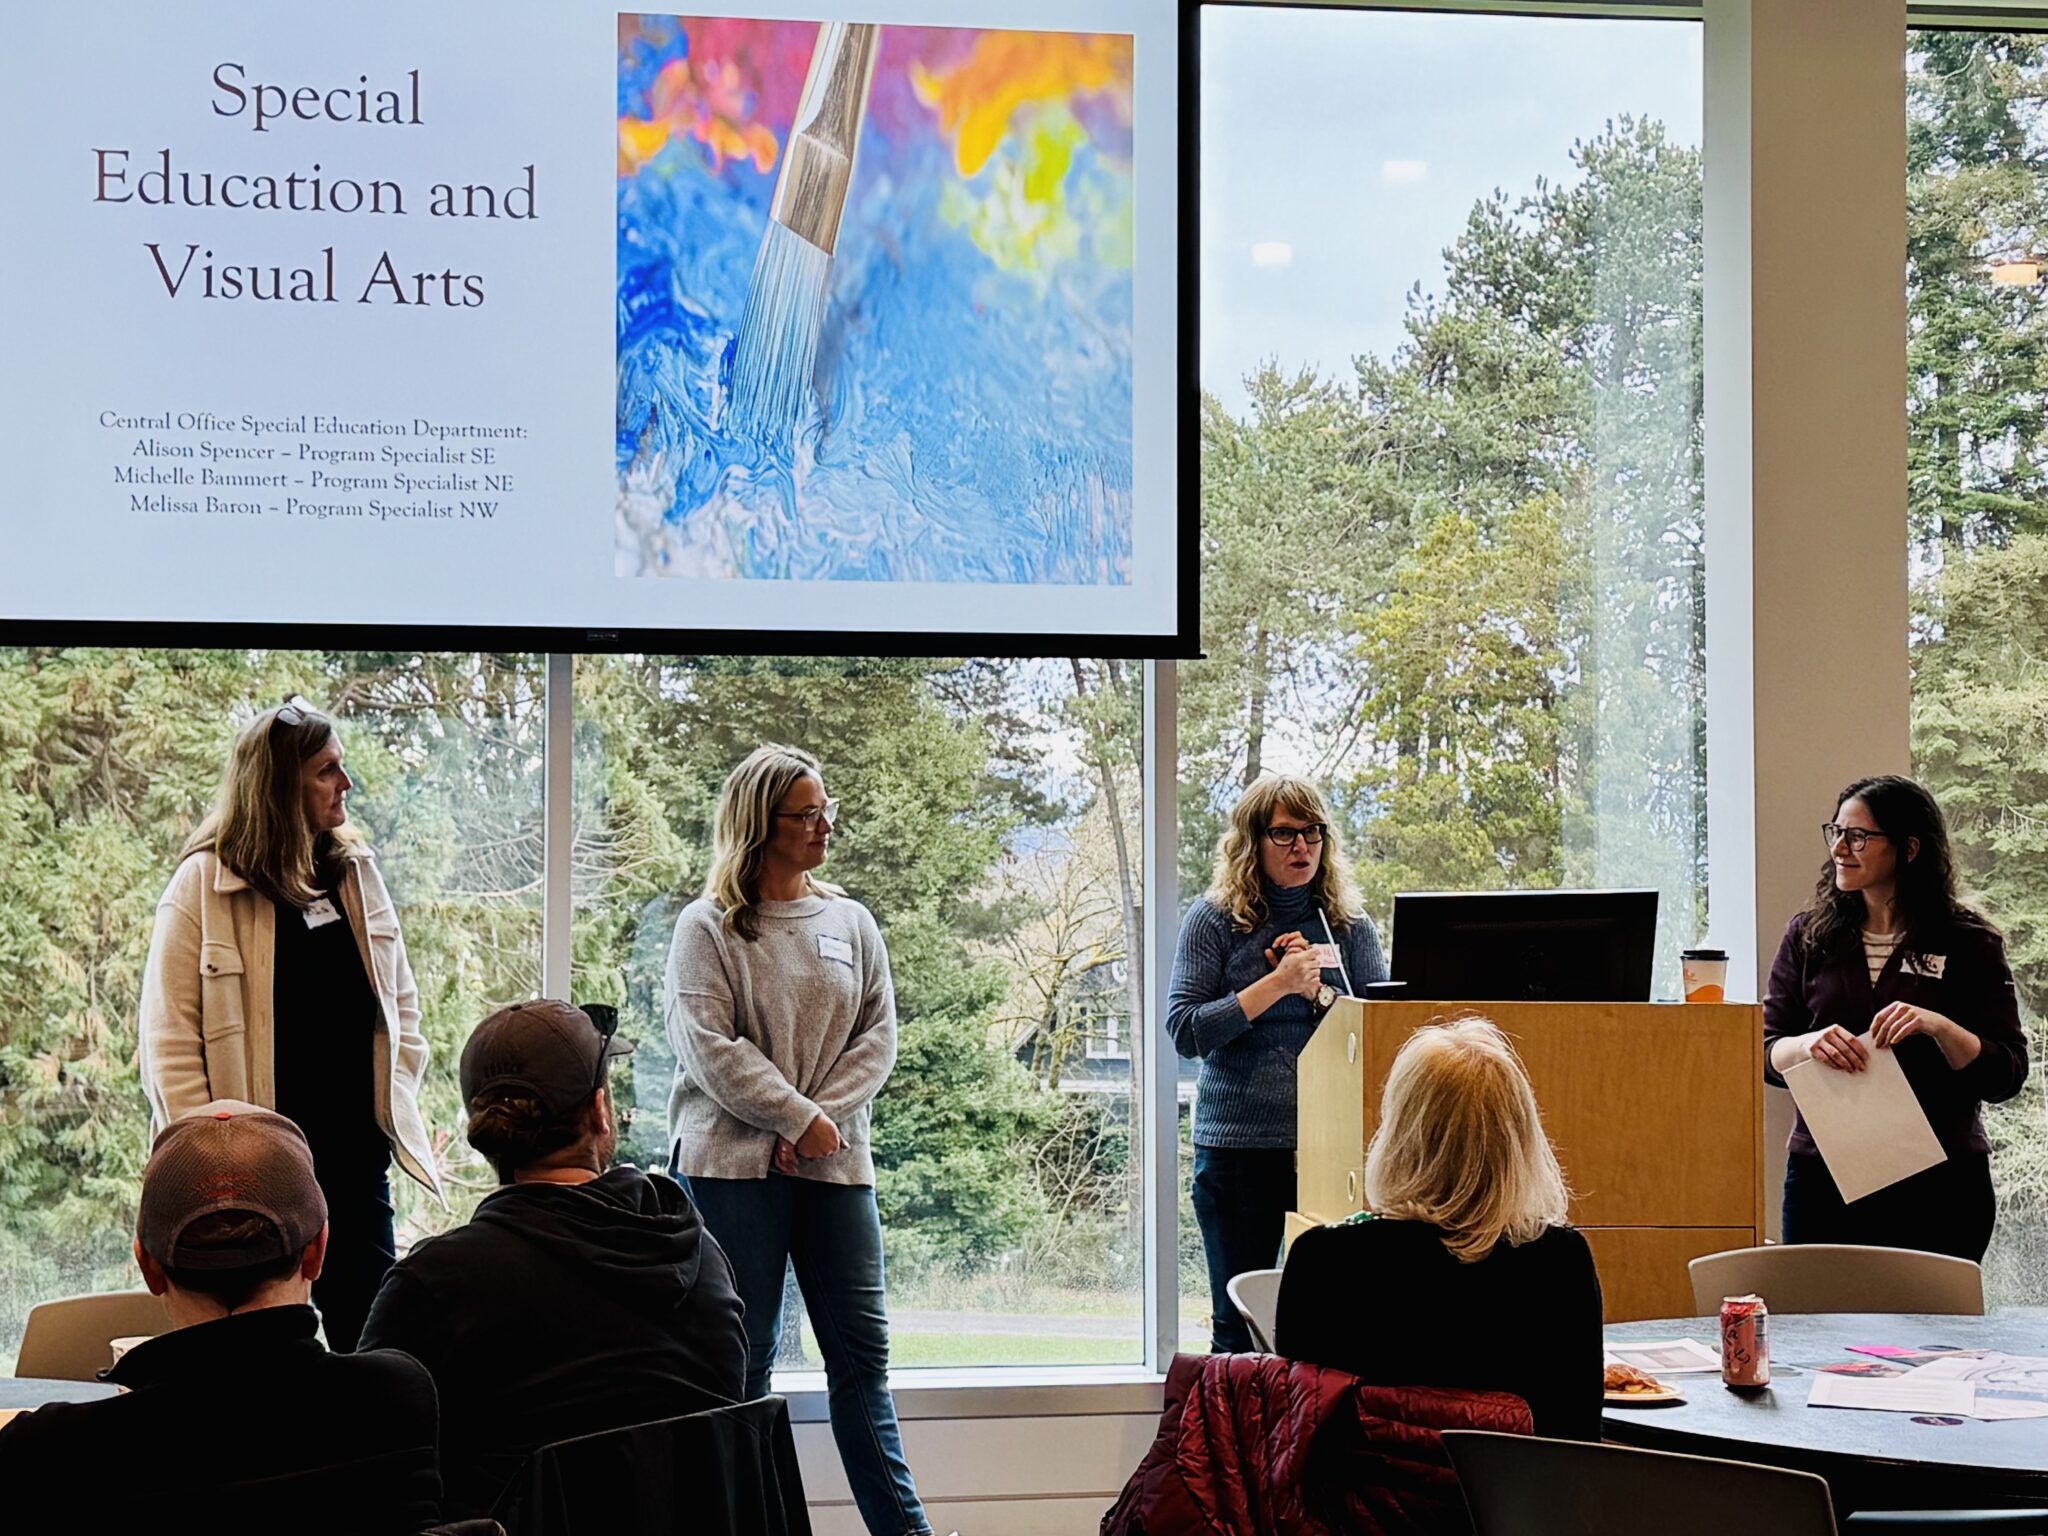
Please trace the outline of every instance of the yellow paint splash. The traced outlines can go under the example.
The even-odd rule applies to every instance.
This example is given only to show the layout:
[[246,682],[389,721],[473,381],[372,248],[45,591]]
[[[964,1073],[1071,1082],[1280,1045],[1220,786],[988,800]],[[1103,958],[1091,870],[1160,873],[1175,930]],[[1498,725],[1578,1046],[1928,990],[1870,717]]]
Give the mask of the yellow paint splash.
[[953,137],[956,165],[962,177],[973,177],[986,165],[1006,137],[1018,108],[1039,103],[1069,103],[1075,96],[1129,88],[1132,69],[1132,45],[1129,36],[998,31],[981,34],[965,60],[938,71],[914,63],[910,81],[919,100],[937,113],[942,132]]

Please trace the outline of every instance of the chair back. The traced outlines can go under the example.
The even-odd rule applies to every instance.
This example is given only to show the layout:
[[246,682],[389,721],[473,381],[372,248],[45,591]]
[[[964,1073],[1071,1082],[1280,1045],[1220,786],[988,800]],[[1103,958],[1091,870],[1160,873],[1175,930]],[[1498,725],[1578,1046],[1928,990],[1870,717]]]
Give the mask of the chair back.
[[1962,1258],[1905,1249],[1835,1244],[1789,1244],[1730,1250],[1693,1259],[1689,1266],[1696,1315],[1715,1316],[1724,1296],[1760,1294],[1773,1313],[1867,1312],[1983,1315],[1984,1307],[1981,1268]]
[[1273,1340],[1282,1269],[1271,1268],[1243,1272],[1231,1278],[1226,1287],[1229,1298],[1248,1327],[1258,1351],[1274,1354]]
[[705,1536],[812,1536],[785,1399],[769,1396],[749,1402],[576,1438],[541,1447],[528,1457],[492,1512],[509,1536],[669,1536],[682,1529]]
[[39,1303],[29,1313],[15,1367],[15,1376],[92,1382],[113,1363],[111,1340],[131,1336],[155,1336],[167,1331],[170,1323],[159,1298],[142,1289],[63,1298]]
[[1821,1476],[1739,1462],[1576,1441],[1550,1440],[1480,1431],[1445,1430],[1442,1436],[1472,1516],[1475,1536],[1633,1536],[1648,1530],[1663,1536],[1722,1536],[1733,1530],[1767,1532],[1774,1536],[1837,1536],[1828,1485]]

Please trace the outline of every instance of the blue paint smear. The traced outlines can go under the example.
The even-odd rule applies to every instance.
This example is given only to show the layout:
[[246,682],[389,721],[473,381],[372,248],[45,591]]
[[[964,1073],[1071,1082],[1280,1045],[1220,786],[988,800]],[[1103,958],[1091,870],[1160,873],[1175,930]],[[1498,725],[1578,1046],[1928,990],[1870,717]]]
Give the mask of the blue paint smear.
[[[871,120],[864,132],[828,292],[816,373],[820,398],[790,444],[769,446],[723,429],[735,337],[765,226],[774,177],[732,160],[714,174],[701,145],[680,138],[619,187],[617,468],[619,473],[618,568],[622,575],[1090,585],[1128,583],[1131,573],[1131,272],[1097,261],[1087,244],[1047,280],[1004,272],[938,211],[944,187],[960,182],[949,148],[931,134],[892,145]],[[622,63],[621,109],[635,111],[658,66],[687,46],[678,26],[674,48],[641,51]],[[1121,176],[1084,144],[1068,173],[1070,190],[1093,176]],[[979,197],[1001,156],[966,186]]]

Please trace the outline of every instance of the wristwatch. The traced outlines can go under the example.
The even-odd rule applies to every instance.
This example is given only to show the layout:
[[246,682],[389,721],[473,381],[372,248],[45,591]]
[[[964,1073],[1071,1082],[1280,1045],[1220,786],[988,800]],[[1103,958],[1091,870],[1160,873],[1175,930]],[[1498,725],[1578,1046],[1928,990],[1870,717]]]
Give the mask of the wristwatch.
[[1314,1000],[1314,1006],[1318,1015],[1325,1013],[1333,1006],[1340,994],[1334,986],[1326,982],[1320,988]]

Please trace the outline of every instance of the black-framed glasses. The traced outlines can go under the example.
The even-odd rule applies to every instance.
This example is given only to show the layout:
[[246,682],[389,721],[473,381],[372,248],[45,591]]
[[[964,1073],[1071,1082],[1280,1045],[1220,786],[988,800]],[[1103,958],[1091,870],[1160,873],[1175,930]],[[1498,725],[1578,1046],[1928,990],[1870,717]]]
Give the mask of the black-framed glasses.
[[823,807],[813,806],[799,812],[774,812],[776,818],[798,820],[807,828],[814,828],[821,819],[829,826],[836,826],[842,802],[836,798],[827,800]]
[[1321,822],[1300,827],[1269,826],[1265,832],[1266,838],[1276,847],[1291,847],[1298,841],[1311,847],[1320,846],[1324,840],[1327,826]]
[[591,1087],[593,1094],[604,1085],[610,1059],[609,1048],[619,1027],[617,1006],[597,1003],[575,1005],[590,1019],[600,1034],[600,1049]]
[[1845,826],[1830,822],[1823,824],[1821,829],[1826,846],[1831,853],[1838,842],[1845,842],[1852,853],[1861,853],[1872,838],[1883,838],[1889,840],[1888,834],[1878,830]]

